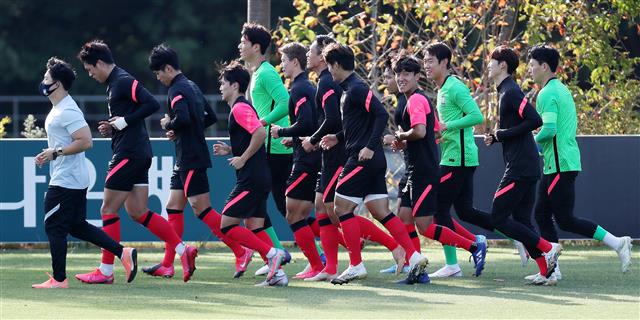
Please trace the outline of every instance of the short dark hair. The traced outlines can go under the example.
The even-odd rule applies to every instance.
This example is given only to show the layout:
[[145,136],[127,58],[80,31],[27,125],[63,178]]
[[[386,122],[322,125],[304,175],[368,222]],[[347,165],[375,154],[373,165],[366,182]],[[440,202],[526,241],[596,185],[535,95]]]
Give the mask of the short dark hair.
[[351,48],[345,45],[335,42],[337,43],[332,43],[325,47],[323,51],[323,56],[327,64],[332,64],[336,63],[342,67],[345,71],[351,71],[355,69],[355,56]]
[[177,53],[174,49],[170,47],[165,44],[160,44],[152,49],[149,58],[149,68],[153,71],[158,71],[163,69],[166,65],[170,65],[176,70],[180,70],[180,66],[178,57]]
[[332,36],[328,34],[329,35],[317,35],[314,41],[315,44],[316,42],[317,48],[316,46],[317,50],[318,53],[322,54],[322,52],[326,46],[332,43],[336,43],[337,42]]
[[502,45],[495,48],[492,52],[490,58],[498,61],[499,62],[505,62],[507,65],[507,70],[508,74],[513,74],[517,68],[519,64],[519,60],[518,55],[514,50],[505,45]]
[[438,43],[433,43],[427,46],[425,50],[428,54],[436,57],[439,63],[443,60],[447,58],[447,68],[450,68],[451,59],[452,55],[452,51],[449,46],[442,42],[436,42]]
[[414,56],[410,55],[402,54],[393,59],[392,65],[394,73],[399,73],[404,71],[413,73],[418,75],[421,71],[421,64],[419,60]]
[[52,57],[46,62],[46,67],[50,74],[51,78],[55,81],[59,81],[63,85],[64,89],[68,91],[71,87],[73,82],[76,78],[76,73],[70,64],[61,59],[56,57]]
[[560,56],[559,52],[554,48],[546,44],[539,44],[530,49],[528,55],[528,59],[534,59],[540,64],[544,63],[548,64],[552,72],[556,72],[557,68],[559,64]]
[[98,60],[100,60],[108,64],[113,64],[114,60],[111,52],[108,46],[104,41],[100,40],[93,40],[84,44],[81,49],[77,56],[82,62],[95,66]]
[[271,42],[271,35],[269,31],[263,26],[259,24],[253,23],[244,23],[242,30],[242,36],[247,38],[252,44],[259,44],[261,54],[265,55],[267,51]]
[[231,84],[238,83],[239,87],[239,91],[242,95],[246,91],[248,86],[250,82],[250,74],[248,70],[238,60],[234,60],[228,63],[223,64],[219,67],[219,71],[220,75],[219,79],[222,80],[223,79],[227,81]]
[[308,50],[305,46],[298,42],[293,42],[287,44],[280,48],[280,53],[287,56],[289,60],[297,59],[299,63],[302,70],[306,70],[307,60],[306,54]]

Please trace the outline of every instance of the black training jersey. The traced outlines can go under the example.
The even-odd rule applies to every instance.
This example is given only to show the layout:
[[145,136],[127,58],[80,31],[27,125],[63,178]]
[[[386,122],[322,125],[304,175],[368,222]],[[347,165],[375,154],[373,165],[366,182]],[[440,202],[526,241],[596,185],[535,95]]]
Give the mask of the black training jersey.
[[[258,128],[262,127],[256,111],[246,99],[241,96],[236,101],[231,109],[229,116],[229,122],[228,129],[233,156],[239,157],[244,153],[249,146],[251,141],[252,135]],[[266,150],[263,143],[258,151],[250,158],[240,170],[236,170],[237,185],[243,186],[252,190],[268,190],[271,185],[271,178],[266,159]]]
[[541,118],[535,109],[527,100],[524,94],[513,78],[508,77],[498,86],[499,100],[499,130],[496,131],[496,136],[499,142],[502,142],[503,150],[503,156],[506,168],[505,173],[505,177],[515,178],[536,179],[540,176],[540,161],[535,141],[531,131],[543,125]]
[[298,138],[310,136],[318,129],[318,115],[315,106],[315,96],[316,90],[312,83],[309,81],[307,73],[304,72],[295,77],[291,85],[289,96],[289,116],[291,127],[281,128],[278,132],[278,136],[293,137],[293,161],[294,169],[312,172],[316,172],[320,169],[321,151],[317,150],[307,153],[302,146],[301,140]]
[[181,73],[174,77],[169,88],[167,99],[168,113],[171,120],[166,126],[166,130],[174,130],[176,137],[175,141],[176,155],[176,162],[174,170],[181,171],[211,167],[211,162],[209,149],[205,140],[204,132],[205,128],[215,123],[218,119],[198,86]]
[[[317,145],[323,137],[328,134],[335,134],[341,131],[342,127],[340,105],[340,98],[342,95],[342,89],[333,79],[327,68],[320,73],[317,91],[315,95],[315,100],[318,117],[319,128],[311,137],[311,143]],[[346,160],[344,142],[340,142],[331,149],[322,151],[322,166],[326,168],[338,167],[343,165]]]
[[106,81],[107,85],[107,89],[109,113],[110,118],[116,116],[123,117],[128,125],[122,130],[114,130],[112,137],[112,143],[113,159],[116,160],[125,158],[138,159],[146,159],[152,157],[152,152],[148,134],[144,120],[159,109],[160,105],[150,93],[132,76],[120,67],[116,66],[109,75]]
[[407,163],[407,170],[411,175],[433,177],[439,177],[439,156],[437,146],[435,140],[435,125],[436,121],[434,105],[430,101],[428,97],[420,90],[416,90],[413,94],[411,94],[401,115],[400,125],[404,131],[408,131],[415,126],[421,124],[426,127],[426,134],[422,139],[411,141],[406,141],[407,145],[405,152]]
[[349,157],[358,157],[359,151],[365,147],[374,151],[374,157],[370,160],[378,165],[387,165],[382,147],[382,135],[386,126],[389,117],[387,112],[381,103],[369,88],[367,84],[354,73],[353,73],[340,84],[344,91],[342,98],[341,107],[343,127],[342,133],[339,137],[340,140],[344,139],[345,143],[346,151]]

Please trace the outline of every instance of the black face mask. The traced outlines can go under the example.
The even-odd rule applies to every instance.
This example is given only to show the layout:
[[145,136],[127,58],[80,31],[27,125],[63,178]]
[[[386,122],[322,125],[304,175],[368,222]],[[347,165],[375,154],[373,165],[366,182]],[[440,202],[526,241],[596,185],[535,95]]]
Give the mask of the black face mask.
[[43,95],[47,97],[51,95],[58,87],[51,89],[51,88],[56,82],[49,84],[45,84],[43,80],[39,85],[39,92]]

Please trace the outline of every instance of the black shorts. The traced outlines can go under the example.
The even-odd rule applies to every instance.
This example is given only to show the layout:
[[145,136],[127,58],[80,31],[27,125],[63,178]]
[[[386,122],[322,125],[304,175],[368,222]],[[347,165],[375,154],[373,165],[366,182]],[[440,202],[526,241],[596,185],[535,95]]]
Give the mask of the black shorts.
[[357,204],[368,201],[388,197],[386,182],[386,166],[374,166],[373,163],[365,162],[359,162],[354,158],[349,158],[342,171],[338,180],[336,190],[336,195],[348,200]]
[[170,190],[184,190],[184,195],[186,198],[210,192],[209,191],[209,185],[206,168],[201,168],[199,169],[193,169],[186,171],[178,171],[174,170],[171,177]]
[[342,170],[342,165],[337,167],[333,167],[327,168],[323,167],[319,178],[317,179],[316,190],[317,193],[322,193],[322,199],[323,203],[330,203],[334,202],[335,194],[336,187],[338,178]]
[[405,207],[410,208],[412,207],[411,196],[411,195],[407,187],[408,179],[409,179],[408,174],[409,173],[405,173],[399,183],[398,188],[398,195],[397,197],[400,201],[399,207]]
[[148,172],[151,165],[151,158],[143,159],[134,159],[124,158],[122,159],[112,160],[109,162],[107,174],[104,187],[107,189],[122,191],[131,191],[134,186],[148,186]]
[[57,186],[49,186],[45,196],[44,205],[44,217],[45,229],[60,228],[70,230],[72,226],[86,220],[87,204],[87,189],[70,189]]
[[318,173],[308,172],[294,169],[291,173],[287,181],[287,187],[285,193],[286,197],[298,200],[309,201],[314,202],[315,198],[315,186],[317,181]]
[[267,200],[269,192],[268,190],[255,191],[245,186],[236,185],[230,194],[226,201],[222,214],[231,217],[243,219],[250,218],[265,218],[267,214]]
[[476,168],[477,167],[464,167],[440,166],[440,183],[438,187],[437,204],[438,212],[448,212],[454,203],[469,203],[470,207],[472,207],[473,199],[473,178]]
[[418,217],[433,216],[437,211],[437,205],[438,183],[437,178],[415,175],[411,175],[407,183],[408,194],[410,194],[412,211],[413,217]]

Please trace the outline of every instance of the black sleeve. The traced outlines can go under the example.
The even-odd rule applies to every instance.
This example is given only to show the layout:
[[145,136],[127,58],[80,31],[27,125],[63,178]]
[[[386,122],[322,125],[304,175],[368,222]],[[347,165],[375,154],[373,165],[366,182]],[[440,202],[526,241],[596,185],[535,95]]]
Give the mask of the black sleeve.
[[218,119],[217,120],[217,116],[210,105],[206,97],[202,96],[204,104],[204,113],[205,111],[204,118],[204,127],[206,128],[216,123]]
[[[510,111],[523,119],[524,120],[517,125],[510,128],[497,130],[495,134],[499,142],[500,141],[508,140],[529,133],[542,125],[542,120],[540,116],[533,106],[528,101],[524,102],[525,96],[520,90],[510,90],[503,97]],[[520,112],[520,107],[523,102],[525,103],[524,108]]]
[[127,95],[131,100],[135,102],[138,106],[134,112],[126,116],[125,116],[126,125],[131,125],[140,122],[160,109],[160,105],[152,95],[135,79],[131,79],[130,81],[120,81],[118,89],[119,89],[121,93]]
[[294,123],[289,127],[278,129],[278,135],[284,137],[301,137],[306,136],[312,133],[314,129],[313,118],[312,116],[314,105],[313,101],[310,96],[300,95],[292,92],[290,98],[293,103],[293,107],[298,110],[294,112],[296,118]]
[[169,96],[171,100],[171,108],[173,112],[173,116],[170,121],[166,126],[166,130],[174,130],[178,131],[183,128],[189,126],[190,122],[189,108],[186,96],[181,94],[177,91],[170,91]]
[[[367,148],[374,151],[376,147],[381,145],[382,135],[387,125],[389,115],[388,113],[380,101],[370,89],[369,91],[364,94],[365,99],[364,103],[364,107],[367,108],[368,106],[368,110],[374,118],[374,121],[370,136],[367,144]],[[372,94],[370,100],[368,98],[368,94]],[[363,96],[361,93],[359,96]]]
[[325,117],[323,122],[315,133],[311,136],[311,143],[315,145],[321,140],[321,138],[327,134],[336,132],[340,127],[340,103],[337,91],[333,87],[322,84],[319,88],[318,93],[322,95],[322,107],[324,111]]

